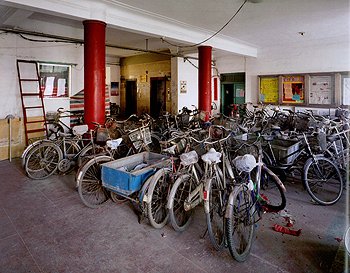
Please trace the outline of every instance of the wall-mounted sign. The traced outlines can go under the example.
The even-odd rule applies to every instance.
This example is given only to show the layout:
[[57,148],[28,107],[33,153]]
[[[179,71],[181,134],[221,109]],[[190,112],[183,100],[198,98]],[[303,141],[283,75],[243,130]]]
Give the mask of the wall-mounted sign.
[[111,82],[111,96],[119,96],[119,82]]
[[180,93],[187,93],[187,81],[180,81]]

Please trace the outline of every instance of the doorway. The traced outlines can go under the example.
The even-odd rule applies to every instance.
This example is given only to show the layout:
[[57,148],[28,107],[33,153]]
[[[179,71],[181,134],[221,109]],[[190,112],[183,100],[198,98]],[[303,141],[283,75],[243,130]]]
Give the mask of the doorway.
[[228,74],[221,74],[221,113],[223,113],[227,116],[231,116],[231,111],[228,106],[232,104],[236,104],[245,103],[245,73],[232,73]]
[[133,114],[137,114],[137,85],[135,80],[130,80],[132,81],[127,80],[126,83],[126,101],[125,114],[127,117]]
[[150,96],[150,114],[153,118],[157,118],[161,115],[163,115],[163,112],[166,111],[166,82],[165,78],[161,77],[156,77],[154,78],[150,78],[150,91],[151,89]]

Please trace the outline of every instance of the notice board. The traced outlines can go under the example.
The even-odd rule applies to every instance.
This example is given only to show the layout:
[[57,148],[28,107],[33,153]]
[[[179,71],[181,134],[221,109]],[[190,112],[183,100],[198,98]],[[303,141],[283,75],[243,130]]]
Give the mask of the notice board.
[[279,99],[279,81],[278,77],[274,78],[261,78],[260,81],[260,100],[261,102],[278,103]]
[[334,93],[335,95],[334,86],[334,76],[311,76],[310,79],[309,103],[310,104],[334,104]]
[[303,76],[289,76],[287,77],[283,77],[283,103],[289,103],[302,104],[304,103],[305,83],[305,77]]

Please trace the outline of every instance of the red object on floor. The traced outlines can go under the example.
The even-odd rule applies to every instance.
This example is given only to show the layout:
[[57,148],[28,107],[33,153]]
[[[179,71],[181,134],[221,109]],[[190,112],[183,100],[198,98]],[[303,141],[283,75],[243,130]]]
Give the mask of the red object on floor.
[[287,228],[281,226],[277,224],[274,225],[274,230],[279,232],[292,235],[296,236],[300,236],[301,233],[301,229],[300,229],[297,231],[291,230]]

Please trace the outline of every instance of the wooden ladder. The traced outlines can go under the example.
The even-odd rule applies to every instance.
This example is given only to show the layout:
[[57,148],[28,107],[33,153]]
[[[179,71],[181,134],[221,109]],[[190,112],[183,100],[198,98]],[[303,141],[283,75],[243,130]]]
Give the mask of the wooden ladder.
[[41,90],[41,84],[39,72],[38,68],[38,64],[36,61],[24,60],[17,60],[17,68],[19,84],[21,96],[22,105],[24,121],[24,125],[26,138],[26,145],[29,145],[29,140],[34,137],[29,137],[40,132],[45,132],[46,138],[48,135],[46,119],[43,97]]

